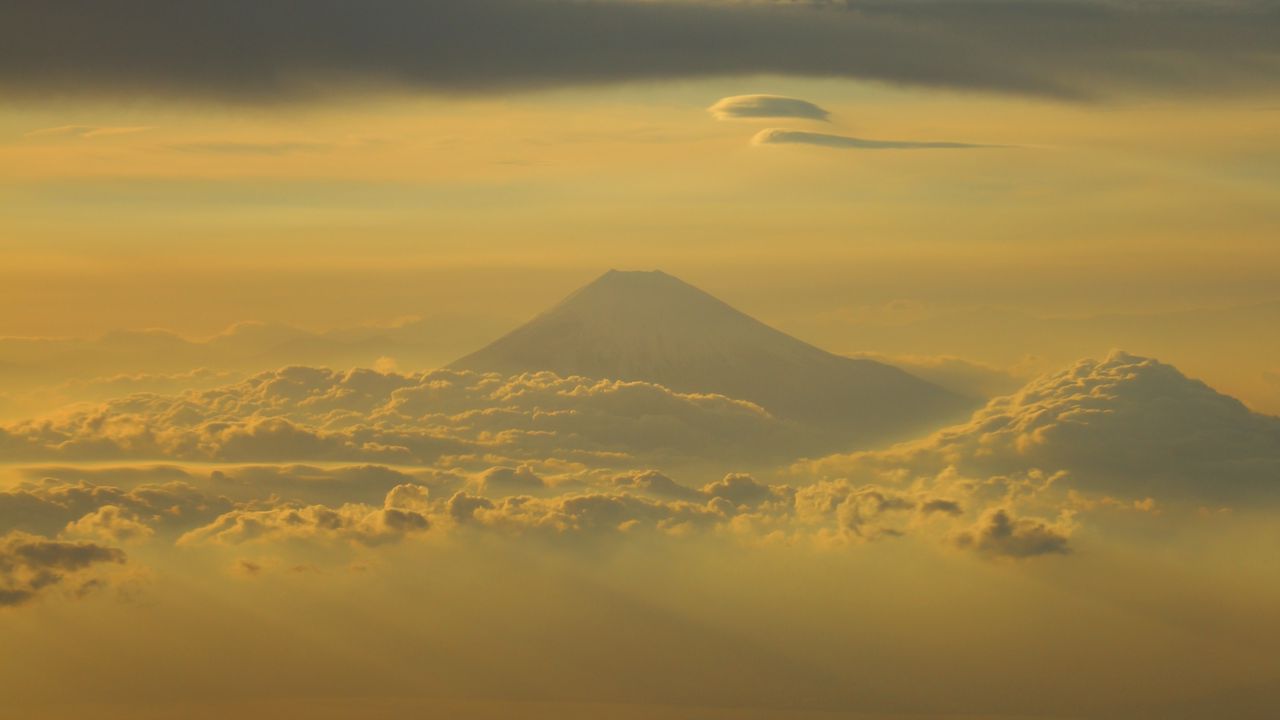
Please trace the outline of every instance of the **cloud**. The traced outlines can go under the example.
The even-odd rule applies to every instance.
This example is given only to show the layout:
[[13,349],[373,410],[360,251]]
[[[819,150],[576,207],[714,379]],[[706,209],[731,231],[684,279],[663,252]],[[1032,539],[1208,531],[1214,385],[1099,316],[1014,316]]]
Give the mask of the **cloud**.
[[90,591],[98,586],[99,582],[86,573],[97,565],[125,563],[126,556],[121,550],[86,542],[66,542],[23,533],[10,533],[0,537],[0,608],[16,606],[30,602],[46,591],[69,582],[77,582],[76,594]]
[[150,536],[152,527],[174,528],[207,521],[233,508],[233,503],[225,497],[200,490],[190,482],[143,483],[129,489],[77,480],[70,482],[54,478],[44,478],[36,482],[24,482],[0,492],[0,533],[15,531],[52,535],[61,531],[107,538],[116,541]]
[[773,489],[759,483],[749,475],[738,473],[731,473],[720,480],[704,485],[701,493],[711,498],[721,498],[729,501],[738,506],[756,506],[775,497]]
[[935,496],[929,491],[878,484],[857,485],[846,480],[821,481],[794,490],[795,514],[803,524],[816,527],[821,537],[831,540],[859,542],[906,535],[914,525],[918,526],[928,521],[932,516],[955,517],[963,515],[964,511],[960,502]]
[[223,141],[219,142],[192,142],[173,144],[165,146],[169,149],[183,152],[224,155],[278,156],[327,152],[334,147],[326,143],[292,141],[266,142],[238,142]]
[[673,534],[680,534],[696,528],[711,526],[726,517],[714,503],[703,504],[681,501],[662,502],[625,494],[585,493],[548,498],[536,498],[529,496],[513,496],[494,501],[461,492],[450,498],[448,506],[450,515],[456,522],[513,533],[535,532],[553,536],[617,534],[645,531]]
[[689,500],[702,497],[702,491],[682,485],[662,473],[652,470],[646,470],[616,476],[612,481],[615,488],[632,491],[657,497]]
[[154,530],[131,513],[115,505],[105,505],[66,526],[64,533],[70,535],[76,535],[99,538],[109,542],[122,543],[137,540],[143,540],[154,534]]
[[[542,477],[530,466],[493,466],[465,477],[431,468],[407,472],[373,466],[318,468],[302,466],[224,468],[202,473],[174,468],[116,468],[88,471],[78,477],[68,469],[46,468],[47,474],[75,479],[42,478],[0,493],[0,533],[36,531],[66,539],[92,539],[112,544],[161,542],[183,548],[253,545],[288,553],[308,546],[366,548],[395,544],[427,533],[483,532],[554,539],[625,537],[639,533],[675,538],[698,535],[727,537],[749,545],[775,542],[835,547],[913,535],[929,541],[957,544],[992,555],[999,554],[981,543],[980,518],[988,507],[1015,508],[1023,501],[1006,493],[987,497],[984,486],[945,474],[932,484],[904,483],[890,476],[862,484],[842,479],[792,485],[765,483],[746,473],[729,473],[696,489],[650,469],[617,474],[543,461],[543,472],[559,467],[562,472]],[[1058,512],[1084,512],[1119,506],[1108,499],[1096,500],[1072,493],[1062,499]],[[101,483],[155,478],[160,470],[183,477],[166,483],[142,482],[129,489]],[[312,554],[295,558],[314,563]]]
[[137,133],[155,129],[151,126],[101,126],[79,125],[67,125],[40,129],[25,133],[24,137],[32,138],[49,137],[73,137],[83,139],[89,139]]
[[[927,542],[961,545],[992,556],[1013,553],[1019,543],[1027,545],[1039,538],[1030,524],[1019,523],[1013,540],[974,534],[974,541],[960,542],[982,524],[984,504],[958,485],[945,488],[895,487],[885,484],[855,484],[841,479],[797,486],[763,484],[748,475],[732,473],[697,490],[678,485],[659,474],[648,472],[614,478],[611,487],[593,487],[537,497],[523,493],[491,498],[460,490],[436,510],[463,532],[490,531],[510,536],[526,535],[567,541],[575,537],[620,538],[644,534],[673,538],[700,536],[729,538],[748,545],[776,543],[809,545],[816,548],[830,549],[914,535]],[[1069,530],[1065,525],[1049,528],[1061,534],[1061,550],[1066,550]],[[1008,549],[995,545],[1002,540]]]
[[1005,508],[993,508],[985,513],[974,527],[956,535],[955,542],[957,546],[993,556],[1016,558],[1024,558],[1050,554],[1067,554],[1070,531],[1069,523],[1062,521],[1055,523],[1036,518],[1013,517]]
[[780,96],[756,94],[726,97],[721,99],[708,108],[708,112],[720,120],[747,118],[798,118],[827,121],[829,115],[828,111],[810,102],[800,99]]
[[475,484],[481,494],[501,495],[520,494],[540,491],[548,487],[545,481],[536,475],[529,466],[523,465],[517,468],[503,467],[493,467],[479,474],[476,479]]
[[179,545],[219,544],[224,545],[297,539],[306,540],[338,540],[368,546],[397,542],[407,536],[427,531],[432,525],[428,517],[428,489],[422,486],[405,484],[395,487],[387,494],[381,507],[358,504],[346,504],[336,507],[320,505],[298,506],[278,506],[265,509],[238,509],[224,514],[208,525],[185,533],[178,541]]
[[[1077,513],[1131,513],[1280,497],[1280,419],[1262,415],[1157,361],[1117,352],[1033,380],[1013,395],[994,399],[965,423],[886,449],[829,456],[794,464],[791,484],[770,483],[764,475],[732,472],[706,482],[707,460],[749,468],[754,446],[785,438],[787,428],[753,405],[718,396],[678,394],[651,384],[564,378],[546,372],[513,376],[454,371],[401,375],[294,367],[263,374],[234,385],[176,396],[134,396],[82,411],[7,427],[6,451],[41,449],[43,457],[150,460],[157,456],[223,463],[218,469],[41,467],[44,476],[0,491],[0,530],[121,542],[179,538],[183,546],[316,542],[363,547],[397,542],[435,527],[442,533],[464,528],[559,537],[647,532],[675,536],[706,532],[752,543],[780,542],[837,545],[915,535],[996,558],[1059,554],[1069,549]],[[317,465],[233,465],[246,456],[255,463],[309,456]],[[376,457],[413,459],[398,469],[370,464]],[[349,456],[359,464],[335,467],[318,463]],[[684,472],[703,482],[686,484],[673,480]],[[700,462],[684,462],[685,453],[702,453]]]
[[[319,469],[306,466],[254,467],[225,467],[204,473],[173,468],[121,467],[77,472],[67,468],[40,468],[47,476],[37,481],[24,481],[0,493],[0,535],[11,532],[94,539],[115,544],[154,540],[192,544],[211,542],[230,544],[262,539],[341,539],[368,546],[391,541],[428,528],[430,484],[446,493],[462,486],[463,478],[427,468],[411,474],[381,467],[360,466]],[[136,481],[155,477],[158,470],[184,478],[163,483]]]
[[350,502],[381,504],[386,494],[397,486],[409,484],[424,485],[435,491],[451,491],[463,485],[465,477],[452,471],[427,468],[409,470],[373,465],[322,467],[307,465],[253,465],[224,467],[210,471],[208,478],[211,491],[244,502],[272,496],[283,502],[298,504],[339,504]]
[[1115,351],[1103,360],[1083,360],[1068,369],[1037,378],[1012,395],[993,399],[966,423],[941,430],[926,438],[885,450],[834,456],[796,466],[801,472],[846,477],[927,477],[950,471],[969,478],[1002,478],[1000,488],[1052,484],[1132,500],[1148,498],[1186,502],[1234,502],[1280,497],[1280,418],[1254,413],[1236,399],[1226,396],[1158,361]]
[[796,443],[810,437],[752,404],[718,395],[676,392],[652,383],[602,380],[537,373],[512,376],[443,370],[413,375],[384,374],[368,370],[338,371],[292,367],[257,375],[238,384],[174,396],[136,395],[0,428],[0,448],[8,457],[47,460],[164,459],[182,461],[254,462],[327,461],[430,464],[449,456],[498,454],[527,459],[554,458],[606,464],[635,456],[666,460],[726,455],[747,460],[793,456]]
[[446,93],[485,92],[660,79],[768,74],[855,78],[895,83],[1064,97],[1088,97],[1106,93],[1178,91],[1215,92],[1274,90],[1275,32],[1280,16],[1266,0],[1231,3],[1066,0],[1034,3],[981,0],[897,2],[781,3],[501,0],[368,0],[354,13],[348,3],[326,0],[308,3],[301,22],[296,3],[285,0],[195,0],[179,4],[158,0],[48,0],[0,5],[0,92],[11,98],[76,94],[174,96],[269,103],[372,90],[421,90]]
[[769,145],[798,144],[840,149],[863,149],[868,150],[891,149],[958,149],[991,147],[993,146],[951,142],[884,141],[864,139],[839,135],[772,128],[762,130],[751,139],[753,145]]

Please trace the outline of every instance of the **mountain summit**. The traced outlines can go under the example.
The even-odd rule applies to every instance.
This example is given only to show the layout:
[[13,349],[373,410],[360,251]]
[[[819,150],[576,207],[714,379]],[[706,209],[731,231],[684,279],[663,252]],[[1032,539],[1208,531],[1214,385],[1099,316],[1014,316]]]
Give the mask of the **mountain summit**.
[[767,326],[706,293],[662,271],[630,272],[611,270],[538,316],[487,346],[450,364],[451,368],[512,374],[548,370],[558,374],[653,382],[683,392],[717,393],[755,402],[777,416],[856,435],[850,439],[860,444],[897,439],[962,418],[976,403],[884,363],[835,355]]

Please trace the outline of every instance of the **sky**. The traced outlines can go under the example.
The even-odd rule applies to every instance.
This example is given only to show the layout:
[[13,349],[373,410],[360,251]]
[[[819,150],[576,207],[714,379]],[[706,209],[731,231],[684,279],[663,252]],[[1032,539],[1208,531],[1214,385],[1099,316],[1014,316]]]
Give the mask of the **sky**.
[[[0,5],[0,526],[0,648],[0,691],[32,718],[141,717],[393,717],[409,712],[465,717],[834,718],[1264,717],[1280,696],[1276,499],[1280,460],[1280,6],[1271,0],[811,0],[368,0],[46,1]],[[831,353],[894,366],[969,402],[970,417],[931,417],[893,446],[806,424],[758,400],[636,377],[504,376],[450,365],[612,270],[663,270],[768,325]],[[706,360],[691,344],[672,363]]]

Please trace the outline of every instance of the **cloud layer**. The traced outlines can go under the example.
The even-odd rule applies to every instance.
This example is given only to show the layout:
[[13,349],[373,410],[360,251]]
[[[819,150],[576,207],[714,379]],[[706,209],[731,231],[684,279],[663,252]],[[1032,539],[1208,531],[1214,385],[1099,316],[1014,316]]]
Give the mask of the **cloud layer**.
[[807,436],[753,404],[719,395],[679,393],[651,383],[598,380],[541,373],[512,376],[443,370],[414,375],[384,374],[368,370],[338,371],[295,366],[258,375],[239,384],[174,396],[142,394],[0,428],[0,448],[10,458],[62,461],[120,459],[243,462],[335,461],[434,464],[445,458],[488,455],[531,458],[553,457],[603,466],[636,457],[659,460],[735,457],[742,462],[795,457],[797,444]]
[[[957,484],[930,489],[834,480],[795,485],[766,483],[744,473],[730,473],[695,488],[652,469],[609,472],[544,464],[538,473],[532,466],[499,465],[472,472],[399,471],[376,467],[233,467],[210,471],[128,468],[89,471],[78,477],[73,469],[48,468],[45,476],[0,492],[0,532],[29,537],[52,536],[60,542],[163,543],[183,548],[252,546],[284,548],[295,546],[369,548],[398,543],[418,536],[485,533],[572,543],[614,541],[643,536],[677,539],[693,536],[715,536],[749,544],[840,546],[917,534],[954,547],[970,548],[992,556],[1025,557],[1064,550],[1072,528],[1015,516],[1011,504],[1000,505],[1001,517],[1013,530],[1005,534],[987,518],[972,492]],[[155,482],[159,474],[182,478]]]
[[[46,460],[117,460],[126,466],[40,466],[24,472],[26,479],[0,491],[0,594],[10,606],[30,602],[47,587],[64,586],[74,595],[103,583],[90,569],[124,562],[118,545],[175,547],[177,552],[229,552],[234,548],[291,555],[290,563],[319,564],[419,539],[517,538],[582,549],[611,547],[638,537],[673,542],[705,537],[750,546],[838,548],[911,536],[943,552],[966,552],[1001,562],[1070,555],[1079,529],[1097,517],[1153,517],[1169,508],[1194,513],[1226,504],[1243,508],[1280,499],[1280,418],[1264,416],[1159,362],[1118,352],[1034,380],[1013,395],[995,399],[965,423],[898,446],[799,462],[780,476],[707,469],[748,465],[753,453],[789,430],[755,406],[719,396],[677,394],[656,385],[564,378],[547,373],[512,376],[453,371],[406,375],[293,367],[256,376],[242,383],[176,396],[135,395],[92,410],[18,424],[4,430],[7,456]],[[710,448],[715,452],[674,473],[662,465]],[[219,463],[216,467],[137,464],[158,458]],[[404,465],[332,464],[376,460]],[[282,464],[304,457],[316,465]]]
[[362,89],[414,89],[441,92],[481,92],[652,79],[763,73],[854,78],[965,89],[1077,97],[1136,90],[1221,92],[1275,87],[1277,13],[1274,4],[1260,1],[1224,4],[1205,2],[1153,3],[1074,0],[1028,3],[1015,1],[782,3],[507,0],[372,0],[357,7],[335,0],[322,0],[301,6],[285,0],[197,0],[179,5],[161,0],[125,0],[108,4],[86,0],[53,0],[0,5],[0,89],[10,97],[72,94],[136,94],[263,102],[325,96]]

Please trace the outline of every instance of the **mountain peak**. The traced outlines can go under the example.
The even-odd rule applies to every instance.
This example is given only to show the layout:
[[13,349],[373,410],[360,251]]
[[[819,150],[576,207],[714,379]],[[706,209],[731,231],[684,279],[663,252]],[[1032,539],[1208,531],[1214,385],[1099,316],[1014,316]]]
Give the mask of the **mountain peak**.
[[656,301],[664,297],[671,299],[684,298],[687,302],[695,299],[714,300],[713,297],[674,276],[659,270],[625,270],[611,269],[566,298],[566,303],[585,296],[595,300],[600,294],[621,294],[636,300]]
[[715,393],[755,402],[779,417],[851,430],[874,439],[897,438],[959,418],[972,405],[967,400],[894,367],[871,360],[836,356],[768,326],[664,271],[608,271],[537,317],[486,347],[451,364],[452,368],[512,374],[544,370],[566,375],[653,382],[681,392]]
[[683,282],[659,269],[647,270],[620,270],[615,268],[611,268],[598,278],[595,282],[608,281],[624,281],[628,279],[665,279]]
[[670,336],[693,324],[723,322],[731,315],[737,315],[739,322],[748,318],[707,293],[661,270],[641,271],[624,271],[610,270],[571,294],[539,317],[574,317],[585,322],[598,322],[597,332],[616,332],[634,335],[638,331],[657,331]]

